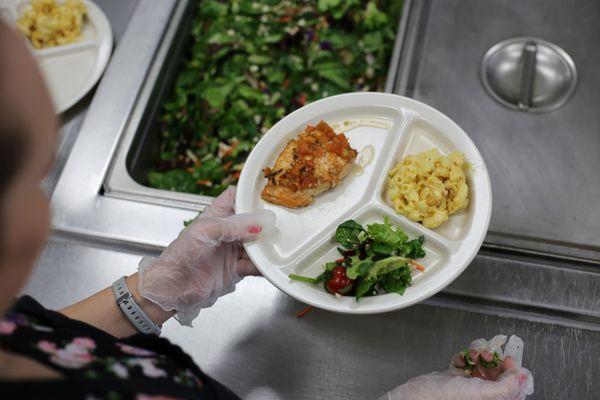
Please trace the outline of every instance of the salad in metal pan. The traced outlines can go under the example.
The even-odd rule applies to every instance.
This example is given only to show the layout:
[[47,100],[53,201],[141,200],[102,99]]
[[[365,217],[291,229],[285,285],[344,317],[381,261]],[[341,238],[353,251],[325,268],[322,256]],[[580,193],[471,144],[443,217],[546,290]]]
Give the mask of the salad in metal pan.
[[155,167],[148,175],[148,184],[155,188],[216,196],[228,186],[237,182],[246,159],[259,138],[285,115],[315,100],[346,92],[383,90],[402,2],[387,0],[318,0],[304,1],[246,0],[224,1],[208,0],[199,2],[190,35],[191,45],[167,101],[163,105],[158,121],[160,136],[160,154]]

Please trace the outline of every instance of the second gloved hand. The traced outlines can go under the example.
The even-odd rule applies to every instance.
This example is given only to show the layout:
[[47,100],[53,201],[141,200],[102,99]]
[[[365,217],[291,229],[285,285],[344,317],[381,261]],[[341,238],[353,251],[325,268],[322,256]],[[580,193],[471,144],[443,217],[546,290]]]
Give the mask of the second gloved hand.
[[251,241],[275,228],[275,215],[271,211],[263,210],[257,212],[233,215],[235,188],[230,187],[220,196],[168,246],[158,258],[145,258],[140,262],[139,271],[140,278],[139,291],[141,295],[157,304],[166,311],[177,311],[176,319],[183,325],[190,326],[202,308],[210,307],[221,296],[233,291],[237,282],[247,275],[255,275],[259,273],[245,253],[242,242]]
[[490,340],[480,339],[473,341],[469,348],[457,354],[452,358],[449,370],[422,375],[412,379],[383,396],[379,400],[523,400],[533,392],[533,378],[529,370],[521,366],[524,345],[521,339],[512,335],[503,352],[502,347],[506,342],[506,336],[498,335]]

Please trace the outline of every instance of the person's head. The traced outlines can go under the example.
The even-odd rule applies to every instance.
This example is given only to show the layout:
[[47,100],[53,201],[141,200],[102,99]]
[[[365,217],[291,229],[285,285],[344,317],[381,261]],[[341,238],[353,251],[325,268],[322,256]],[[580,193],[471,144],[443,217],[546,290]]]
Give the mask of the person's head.
[[6,25],[0,18],[0,316],[7,310],[20,290],[25,284],[38,255],[44,244],[49,230],[49,200],[41,186],[41,182],[48,171],[54,158],[58,125],[50,99],[35,61],[27,48],[23,38]]

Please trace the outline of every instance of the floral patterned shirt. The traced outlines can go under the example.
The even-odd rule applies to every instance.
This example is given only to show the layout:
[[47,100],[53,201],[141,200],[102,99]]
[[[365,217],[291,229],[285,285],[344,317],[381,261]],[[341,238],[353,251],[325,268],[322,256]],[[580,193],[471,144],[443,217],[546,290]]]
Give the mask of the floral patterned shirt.
[[60,373],[64,379],[0,381],[0,397],[8,399],[49,398],[99,400],[122,400],[126,399],[147,400],[192,399],[239,399],[236,395],[203,373],[182,349],[163,338],[140,334],[124,339],[119,339],[90,325],[66,317],[59,313],[46,309],[29,296],[22,296],[11,310],[0,321],[0,346],[9,351],[31,358]]

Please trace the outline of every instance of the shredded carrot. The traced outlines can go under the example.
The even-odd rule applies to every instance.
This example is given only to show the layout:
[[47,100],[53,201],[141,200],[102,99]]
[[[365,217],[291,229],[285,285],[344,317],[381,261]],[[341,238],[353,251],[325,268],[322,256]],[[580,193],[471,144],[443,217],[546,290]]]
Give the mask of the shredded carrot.
[[304,317],[307,314],[311,311],[312,311],[314,307],[312,306],[307,306],[301,311],[297,313],[297,317],[300,318]]
[[298,98],[298,103],[302,106],[306,104],[307,99],[307,95],[305,93],[301,93],[301,94]]
[[418,270],[422,272],[426,271],[425,270],[425,267],[423,265],[419,264],[413,260],[411,260],[410,263]]

